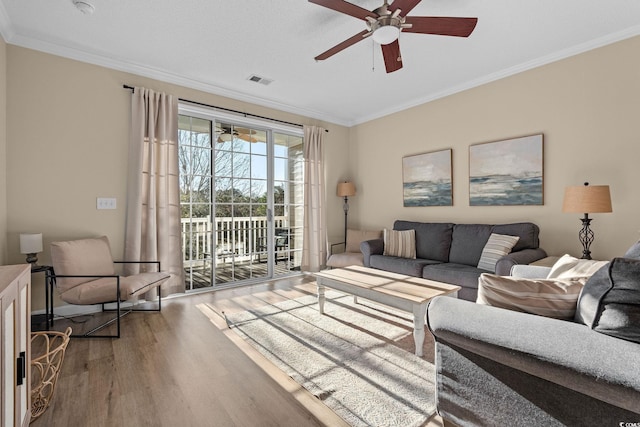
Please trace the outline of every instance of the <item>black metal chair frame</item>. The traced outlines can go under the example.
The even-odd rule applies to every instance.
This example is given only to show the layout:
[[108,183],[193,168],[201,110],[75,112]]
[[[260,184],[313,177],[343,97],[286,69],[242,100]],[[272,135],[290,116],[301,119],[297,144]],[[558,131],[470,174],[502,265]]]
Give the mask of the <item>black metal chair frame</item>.
[[[57,278],[92,278],[96,279],[103,278],[115,278],[117,289],[115,301],[108,301],[101,303],[90,304],[95,305],[100,304],[103,312],[116,312],[116,317],[100,325],[81,335],[71,335],[71,337],[80,338],[120,338],[121,334],[121,326],[120,319],[131,312],[161,312],[161,289],[158,290],[158,302],[157,309],[137,309],[132,307],[122,311],[121,304],[120,277],[119,275],[56,275],[53,267],[46,271],[45,297],[46,301],[46,319],[47,329],[51,328],[54,322],[53,299],[54,288]],[[94,333],[112,324],[113,322],[117,322],[117,333],[114,335],[94,335]],[[161,271],[160,261],[114,261],[114,264],[156,264],[158,273]],[[105,308],[105,304],[112,304],[116,303],[116,309],[111,309]]]

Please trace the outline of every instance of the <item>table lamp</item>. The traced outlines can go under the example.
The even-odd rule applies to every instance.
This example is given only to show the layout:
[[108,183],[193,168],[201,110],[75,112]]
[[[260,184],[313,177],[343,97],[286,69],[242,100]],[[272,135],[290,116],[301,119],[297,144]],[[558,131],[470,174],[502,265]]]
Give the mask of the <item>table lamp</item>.
[[590,227],[590,223],[592,219],[588,217],[588,213],[608,213],[612,212],[610,193],[609,185],[601,185],[591,186],[586,181],[583,186],[571,186],[566,188],[563,203],[563,212],[576,213],[584,213],[582,220],[582,228],[579,233],[579,239],[583,246],[583,252],[582,259],[591,259],[590,246],[594,239],[594,234]]
[[42,233],[21,233],[20,236],[20,252],[27,255],[26,262],[31,264],[32,268],[37,267],[37,253],[42,252],[43,250],[43,242]]

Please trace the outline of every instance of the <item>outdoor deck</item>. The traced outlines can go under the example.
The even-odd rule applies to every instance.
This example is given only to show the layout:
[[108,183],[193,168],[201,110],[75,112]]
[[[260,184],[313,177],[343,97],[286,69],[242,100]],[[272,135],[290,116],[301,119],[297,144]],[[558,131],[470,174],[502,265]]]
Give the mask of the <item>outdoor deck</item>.
[[[266,261],[267,253],[266,246],[268,225],[266,217],[238,218],[219,217],[215,218],[206,217],[202,218],[182,218],[182,242],[185,271],[185,284],[187,290],[194,290],[203,288],[216,287],[233,282],[264,278],[269,280]],[[273,273],[274,277],[285,275],[292,271],[299,271],[301,254],[301,228],[291,227],[287,217],[274,217],[275,234],[273,242],[277,259]],[[212,266],[215,279],[212,276]]]
[[[231,282],[260,278],[267,278],[267,262],[255,262],[245,261],[243,262],[230,263],[218,265],[215,271],[215,286],[225,285]],[[198,267],[194,266],[189,269],[185,269],[186,290],[207,288],[212,286],[211,279],[211,269],[210,265],[203,265]],[[290,266],[288,261],[278,261],[274,267],[274,276],[278,276],[285,275],[293,271],[300,271],[299,266]]]

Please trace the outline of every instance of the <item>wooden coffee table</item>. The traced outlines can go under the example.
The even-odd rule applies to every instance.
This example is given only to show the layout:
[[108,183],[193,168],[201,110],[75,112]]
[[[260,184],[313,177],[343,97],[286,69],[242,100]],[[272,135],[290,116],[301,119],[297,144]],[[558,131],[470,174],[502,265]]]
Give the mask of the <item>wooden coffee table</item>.
[[413,334],[416,347],[415,353],[418,357],[423,355],[425,317],[427,304],[433,297],[445,295],[456,297],[461,287],[440,282],[359,266],[351,266],[343,268],[325,270],[314,274],[317,282],[319,313],[324,314],[325,291],[326,287],[392,307],[406,312],[413,313],[414,319],[414,329]]

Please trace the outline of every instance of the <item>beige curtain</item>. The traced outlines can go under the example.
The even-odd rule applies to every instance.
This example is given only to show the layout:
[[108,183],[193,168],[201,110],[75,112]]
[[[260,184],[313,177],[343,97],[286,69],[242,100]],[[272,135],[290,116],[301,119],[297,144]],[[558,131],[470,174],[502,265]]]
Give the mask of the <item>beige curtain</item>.
[[325,267],[327,256],[327,248],[325,202],[324,152],[323,143],[323,138],[325,134],[325,129],[314,126],[304,126],[304,159],[305,163],[304,178],[304,211],[303,244],[301,267],[302,271],[319,271]]
[[[160,260],[162,270],[170,273],[172,277],[162,287],[162,296],[185,291],[181,242],[178,152],[178,99],[173,96],[143,88],[136,87],[132,95],[132,116],[129,153],[129,166],[125,246],[125,260]],[[138,273],[137,265],[130,265],[127,274]],[[145,295],[147,299],[155,298],[155,290],[154,293]]]

